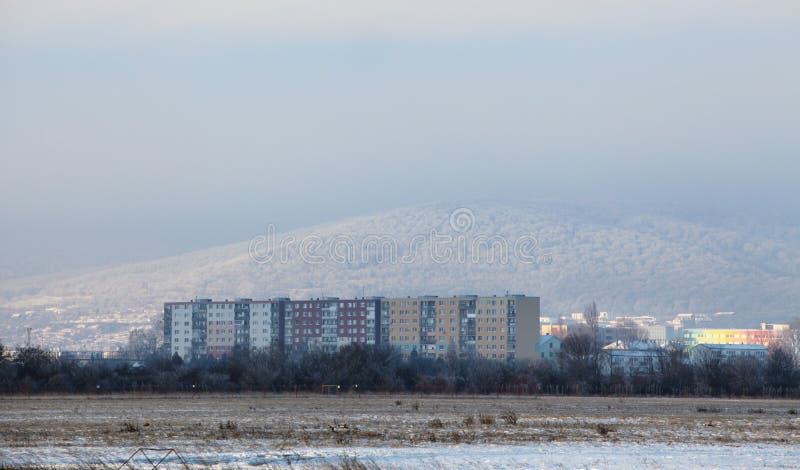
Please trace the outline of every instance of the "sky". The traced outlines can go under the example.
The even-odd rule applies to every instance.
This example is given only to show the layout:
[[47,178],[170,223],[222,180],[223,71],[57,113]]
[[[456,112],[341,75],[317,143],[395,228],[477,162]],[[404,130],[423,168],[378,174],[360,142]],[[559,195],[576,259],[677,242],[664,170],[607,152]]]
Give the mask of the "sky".
[[425,202],[482,199],[544,199],[634,201],[655,212],[668,205],[693,216],[752,214],[792,224],[800,214],[800,7],[796,1],[474,1],[378,2],[362,0],[229,2],[191,1],[0,1],[0,279],[153,258],[247,239],[271,223],[283,230]]

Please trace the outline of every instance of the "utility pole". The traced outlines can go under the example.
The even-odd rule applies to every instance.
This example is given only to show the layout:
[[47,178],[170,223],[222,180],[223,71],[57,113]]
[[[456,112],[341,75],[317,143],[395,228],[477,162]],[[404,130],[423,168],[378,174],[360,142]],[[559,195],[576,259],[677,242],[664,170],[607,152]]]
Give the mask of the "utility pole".
[[30,327],[26,327],[26,332],[27,336],[26,341],[26,347],[29,348],[31,347],[31,332],[32,328]]

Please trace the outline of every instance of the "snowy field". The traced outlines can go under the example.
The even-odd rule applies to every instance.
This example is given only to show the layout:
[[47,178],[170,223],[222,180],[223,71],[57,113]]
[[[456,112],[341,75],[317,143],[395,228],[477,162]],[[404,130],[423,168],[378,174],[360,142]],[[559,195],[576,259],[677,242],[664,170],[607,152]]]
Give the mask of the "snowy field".
[[[370,468],[667,468],[797,468],[800,456],[800,402],[768,400],[540,397],[318,396],[271,395],[127,396],[43,397],[8,397],[0,399],[0,467],[71,468],[115,468],[140,447],[174,449],[193,467],[237,468],[274,467],[310,468],[347,466],[354,459]],[[134,468],[144,468],[145,458],[138,455]],[[148,451],[150,459],[164,453]],[[178,463],[172,455],[166,462]]]
[[[353,459],[368,468],[406,469],[427,468],[470,468],[601,469],[683,469],[692,468],[715,469],[796,469],[800,460],[800,447],[769,444],[726,445],[589,443],[538,443],[514,445],[474,444],[425,444],[407,447],[308,447],[304,446],[278,451],[268,442],[256,442],[244,447],[234,442],[214,443],[207,448],[185,450],[182,456],[189,467],[212,468],[340,468]],[[117,468],[124,460],[121,456],[131,452],[131,448],[84,447],[77,449],[51,448],[43,447],[32,458],[31,449],[4,449],[4,465],[23,467],[33,465],[42,468],[77,467]],[[139,457],[125,468],[147,468],[144,457]],[[182,468],[175,456],[165,460],[164,468]],[[151,457],[164,455],[154,451],[149,453]]]

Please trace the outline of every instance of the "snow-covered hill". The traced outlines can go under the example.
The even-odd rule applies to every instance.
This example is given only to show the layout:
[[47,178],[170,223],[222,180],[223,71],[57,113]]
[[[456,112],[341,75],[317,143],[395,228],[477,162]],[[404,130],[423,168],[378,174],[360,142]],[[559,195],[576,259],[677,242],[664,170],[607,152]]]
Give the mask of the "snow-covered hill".
[[[31,326],[40,343],[76,346],[106,345],[122,339],[130,327],[144,324],[160,310],[163,301],[188,299],[197,296],[218,298],[333,295],[338,296],[439,294],[516,292],[542,296],[543,314],[566,313],[579,310],[593,298],[601,308],[615,314],[644,313],[666,316],[681,312],[735,311],[754,322],[764,319],[779,319],[800,313],[800,247],[795,236],[782,237],[780,230],[747,231],[703,225],[665,216],[642,215],[626,211],[548,202],[524,203],[481,203],[435,204],[411,207],[275,235],[274,241],[289,248],[274,250],[268,261],[267,232],[244,242],[151,261],[117,266],[69,276],[53,276],[2,281],[0,288],[0,341],[11,344],[23,342],[24,327]],[[494,246],[495,260],[488,261],[488,245]]]

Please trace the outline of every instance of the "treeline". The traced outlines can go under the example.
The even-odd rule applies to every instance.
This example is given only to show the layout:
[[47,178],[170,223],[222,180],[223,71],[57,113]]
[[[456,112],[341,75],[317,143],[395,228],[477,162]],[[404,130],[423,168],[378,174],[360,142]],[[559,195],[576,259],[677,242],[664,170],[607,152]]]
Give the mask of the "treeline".
[[488,394],[499,393],[541,394],[587,394],[753,396],[800,397],[800,373],[791,354],[780,348],[772,348],[766,364],[749,361],[687,363],[682,351],[673,348],[664,358],[657,371],[650,374],[630,377],[601,374],[595,351],[578,337],[566,337],[560,359],[556,362],[496,361],[473,357],[424,358],[414,355],[405,359],[390,348],[355,345],[345,347],[334,353],[311,352],[298,357],[291,357],[279,350],[247,352],[242,351],[221,359],[199,359],[185,363],[177,356],[154,354],[135,364],[98,361],[83,365],[71,360],[62,360],[39,348],[21,348],[13,359],[6,358],[0,361],[0,393],[9,394],[27,393],[214,392],[320,392],[323,385],[338,385],[339,392],[387,392]]

